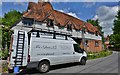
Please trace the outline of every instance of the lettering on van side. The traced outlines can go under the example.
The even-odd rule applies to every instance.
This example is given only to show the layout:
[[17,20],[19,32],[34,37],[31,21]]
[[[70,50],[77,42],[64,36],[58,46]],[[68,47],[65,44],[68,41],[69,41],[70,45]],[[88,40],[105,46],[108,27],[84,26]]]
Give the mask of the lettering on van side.
[[36,48],[47,49],[57,49],[57,46],[53,46],[41,45],[43,46],[39,45],[36,45],[35,49]]
[[42,54],[36,54],[39,55],[54,55],[54,53],[44,53]]
[[64,55],[68,55],[72,53],[70,53],[61,53]]

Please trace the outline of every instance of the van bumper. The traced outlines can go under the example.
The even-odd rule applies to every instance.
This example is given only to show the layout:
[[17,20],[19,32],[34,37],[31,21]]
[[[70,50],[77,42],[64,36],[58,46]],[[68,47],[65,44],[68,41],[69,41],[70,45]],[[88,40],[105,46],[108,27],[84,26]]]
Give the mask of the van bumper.
[[28,63],[27,68],[37,68],[39,63],[38,61],[36,61]]

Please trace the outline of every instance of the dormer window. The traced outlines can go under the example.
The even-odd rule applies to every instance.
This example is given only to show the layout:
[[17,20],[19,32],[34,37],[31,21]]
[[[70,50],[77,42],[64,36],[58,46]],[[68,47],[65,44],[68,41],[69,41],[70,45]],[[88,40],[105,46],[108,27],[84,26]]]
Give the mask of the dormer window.
[[79,29],[75,29],[76,32],[80,32],[80,30]]
[[25,18],[23,18],[22,21],[23,24],[29,26],[33,25],[34,21],[33,19]]
[[98,32],[96,30],[95,35],[98,36]]
[[67,26],[67,30],[70,31],[72,31],[72,24],[68,24]]
[[50,19],[48,19],[47,22],[47,26],[49,27],[53,27],[54,25],[54,20]]
[[86,33],[86,29],[84,27],[82,30],[83,33]]

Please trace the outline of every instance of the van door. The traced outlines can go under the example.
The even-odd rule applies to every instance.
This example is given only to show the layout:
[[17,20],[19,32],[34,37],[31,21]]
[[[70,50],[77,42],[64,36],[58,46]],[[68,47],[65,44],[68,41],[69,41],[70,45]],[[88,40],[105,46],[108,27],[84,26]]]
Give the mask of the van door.
[[[14,67],[15,66],[26,66],[27,64],[28,50],[28,39],[27,32],[23,31],[18,31],[19,30],[14,30],[13,38],[12,49],[10,51],[10,57],[9,62],[10,60],[10,66]],[[22,33],[23,32],[24,34],[23,33],[24,37],[22,35],[21,37]],[[21,33],[21,35],[19,34]]]
[[61,48],[60,52],[61,50],[61,54],[63,62],[63,63],[67,63],[74,62],[74,59],[73,48],[72,44],[63,44],[62,43]]
[[74,53],[75,51],[74,56],[74,58],[75,62],[79,62],[80,57],[82,56],[82,52],[80,52],[80,48],[78,44],[73,44],[74,48]]

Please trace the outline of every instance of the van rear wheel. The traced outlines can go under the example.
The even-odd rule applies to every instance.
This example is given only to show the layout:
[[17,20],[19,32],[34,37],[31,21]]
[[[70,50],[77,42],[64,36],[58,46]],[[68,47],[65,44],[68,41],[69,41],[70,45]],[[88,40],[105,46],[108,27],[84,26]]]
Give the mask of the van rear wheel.
[[8,69],[8,73],[13,73],[13,69]]
[[38,72],[44,73],[48,72],[50,67],[50,64],[46,61],[42,61],[39,65],[38,70],[40,71]]
[[85,65],[86,63],[86,59],[84,58],[82,58],[80,62],[81,65]]

